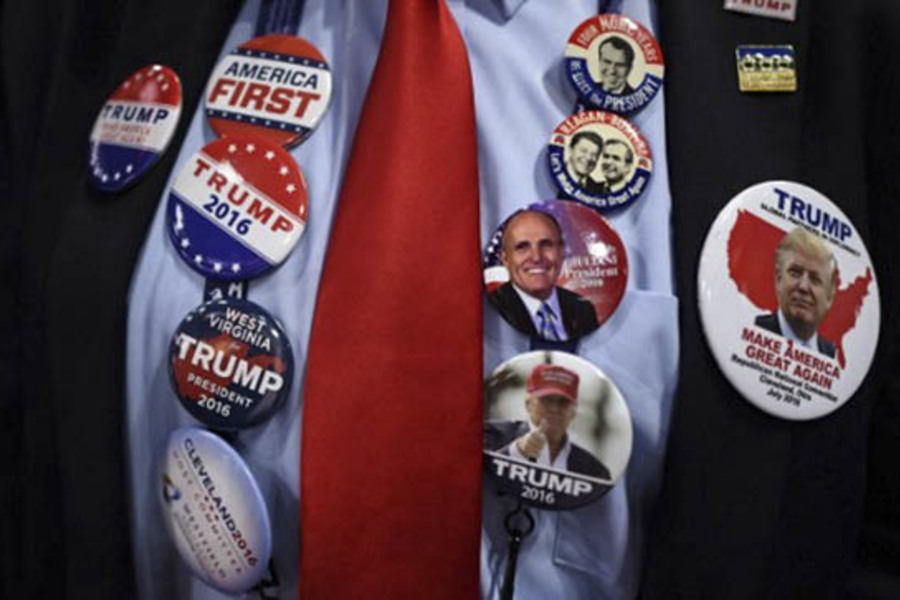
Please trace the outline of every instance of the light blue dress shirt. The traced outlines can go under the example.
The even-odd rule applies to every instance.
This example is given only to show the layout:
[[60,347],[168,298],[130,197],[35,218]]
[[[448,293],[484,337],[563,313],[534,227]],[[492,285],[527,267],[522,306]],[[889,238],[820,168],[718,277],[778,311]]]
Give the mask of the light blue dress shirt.
[[[632,120],[650,141],[656,167],[648,191],[635,205],[610,219],[625,243],[629,261],[629,287],[618,310],[600,330],[582,339],[578,354],[600,367],[619,386],[631,412],[635,436],[630,465],[616,487],[597,504],[567,513],[537,513],[537,531],[522,545],[516,600],[559,598],[570,600],[634,597],[639,581],[647,523],[659,486],[678,361],[677,304],[672,288],[670,210],[665,153],[663,92]],[[315,300],[330,229],[355,128],[378,51],[387,0],[306,0],[299,35],[313,42],[328,59],[334,78],[331,106],[311,138],[290,152],[306,174],[310,196],[309,225],[297,247],[282,267],[250,284],[248,297],[283,321],[296,359],[293,398],[273,419],[240,434],[239,450],[256,477],[267,502],[274,530],[274,557],[281,582],[277,597],[296,599],[299,556],[299,457],[304,373]],[[480,168],[482,237],[485,241],[504,217],[527,204],[557,196],[546,163],[546,147],[553,129],[570,114],[576,98],[563,73],[562,58],[570,31],[597,10],[596,0],[447,0],[467,45],[474,79]],[[166,370],[170,338],[183,317],[202,301],[204,279],[181,262],[166,236],[164,195],[145,242],[130,289],[127,355],[127,406],[134,555],[141,598],[226,599],[191,574],[181,561],[165,529],[159,507],[156,467],[168,433],[180,426],[196,424],[177,401]],[[529,347],[529,339],[509,326],[485,304],[485,373]],[[506,537],[496,535],[496,501],[486,497],[481,581],[485,597],[495,597],[506,550]],[[201,109],[195,113],[170,179],[170,185],[192,154],[215,138]],[[222,55],[252,37],[260,0],[248,0],[222,49]],[[625,0],[623,12],[655,30],[649,0]],[[366,368],[348,361],[347,370]],[[441,118],[439,105],[434,107],[434,118]]]

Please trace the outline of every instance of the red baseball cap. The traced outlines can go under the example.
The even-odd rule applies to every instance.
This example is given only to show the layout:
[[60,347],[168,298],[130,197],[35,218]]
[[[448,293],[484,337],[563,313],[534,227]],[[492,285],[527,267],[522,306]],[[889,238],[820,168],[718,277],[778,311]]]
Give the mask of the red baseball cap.
[[573,403],[577,403],[579,376],[574,372],[560,366],[541,364],[534,368],[527,382],[527,392],[530,396],[541,397],[553,395],[563,396]]

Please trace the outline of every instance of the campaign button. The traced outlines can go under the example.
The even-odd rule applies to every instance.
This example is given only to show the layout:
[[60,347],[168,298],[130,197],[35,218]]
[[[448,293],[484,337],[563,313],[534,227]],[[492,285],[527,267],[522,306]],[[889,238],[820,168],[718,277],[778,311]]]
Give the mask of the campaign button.
[[169,370],[175,391],[182,405],[193,417],[212,428],[232,430],[250,427],[266,419],[283,406],[289,395],[293,376],[293,357],[289,341],[279,323],[261,307],[247,300],[225,298],[202,304],[186,316],[175,332],[170,345]]
[[548,148],[548,163],[551,175],[561,191],[570,198],[601,211],[607,211],[626,207],[639,198],[646,190],[653,168],[653,158],[649,144],[638,129],[626,119],[605,111],[587,111],[574,114],[561,123],[553,133]]
[[744,92],[795,92],[797,88],[796,65],[793,46],[789,45],[739,45],[735,51],[739,85],[739,91]]
[[699,308],[704,334],[720,370],[749,402],[768,413],[789,420],[810,420],[829,414],[847,402],[860,386],[873,361],[880,328],[879,290],[874,270],[861,235],[840,208],[821,193],[802,184],[785,181],[767,181],[741,191],[723,208],[711,227],[704,244],[698,270]]
[[576,28],[569,39],[565,55],[566,74],[580,96],[589,104],[599,109],[624,114],[635,112],[650,102],[662,87],[664,70],[663,56],[659,45],[653,34],[640,24],[630,18],[617,14],[601,14],[587,19]]
[[284,149],[262,139],[239,136],[218,140],[208,144],[190,158],[177,177],[168,195],[167,222],[170,238],[179,255],[189,266],[205,276],[226,280],[249,279],[266,272],[283,262],[297,243],[305,228],[308,211],[308,198],[306,182],[298,166]]
[[158,473],[159,498],[165,524],[181,558],[195,575],[212,587],[227,594],[236,594],[250,590],[258,583],[266,572],[272,549],[272,536],[269,515],[258,484],[242,458],[235,450],[215,434],[199,428],[188,427],[175,430],[169,435]]
[[90,136],[89,149],[89,180],[95,188],[108,192],[119,191],[130,185],[153,166],[166,149],[173,136],[180,116],[182,103],[182,92],[180,80],[174,71],[162,65],[149,65],[136,71],[121,83],[105,103],[96,119]]
[[513,327],[531,336],[550,341],[569,341],[590,333],[606,322],[616,310],[625,292],[628,276],[628,260],[623,242],[613,227],[596,211],[574,202],[552,200],[532,204],[508,217],[491,237],[483,255],[483,270],[485,287],[490,301]]
[[331,97],[332,83],[329,67],[324,57],[314,45],[302,38],[279,34],[273,34],[252,39],[238,47],[221,60],[214,70],[205,93],[205,106],[210,125],[218,136],[254,135],[284,147],[295,145],[307,137],[320,121],[328,106]]
[[613,381],[596,366],[578,356],[558,351],[538,351],[519,355],[498,366],[485,382],[485,416],[483,462],[486,487],[490,492],[487,508],[492,513],[491,504],[503,496],[511,497],[526,505],[547,510],[570,510],[598,501],[615,485],[626,469],[632,449],[633,433],[629,411],[622,395]]

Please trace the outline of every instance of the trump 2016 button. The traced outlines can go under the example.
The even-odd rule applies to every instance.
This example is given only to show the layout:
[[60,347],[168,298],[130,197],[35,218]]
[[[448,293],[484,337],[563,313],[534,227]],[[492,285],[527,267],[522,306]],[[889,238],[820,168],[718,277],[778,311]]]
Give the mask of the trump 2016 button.
[[323,55],[310,42],[298,37],[276,34],[255,38],[241,45],[229,54],[216,66],[205,93],[206,113],[212,128],[219,137],[237,135],[255,135],[285,147],[293,145],[305,139],[318,123],[327,109],[331,95],[332,82],[329,67]]
[[307,187],[301,171],[289,154],[279,146],[258,138],[236,136],[214,141],[193,155],[183,167],[169,192],[167,212],[168,230],[176,251],[189,266],[208,277],[231,280],[252,278],[268,271],[283,262],[297,243],[305,228],[308,209]]
[[595,502],[604,496],[622,476],[628,464],[633,442],[632,423],[626,402],[614,382],[596,366],[575,355],[557,351],[537,351],[516,356],[497,367],[485,382],[485,413],[483,464],[489,512],[498,495],[512,497],[526,505],[549,510],[570,510]]
[[646,191],[653,168],[653,159],[649,144],[638,129],[627,120],[612,113],[603,111],[586,111],[574,114],[561,123],[553,133],[548,148],[548,163],[551,175],[562,192],[570,198],[602,211],[624,208],[639,198]]
[[577,27],[570,37],[566,50],[565,68],[568,78],[584,101],[598,109],[624,114],[635,112],[650,102],[662,86],[664,69],[662,52],[656,39],[645,27],[629,18],[618,14],[603,14],[589,18]]
[[260,306],[247,300],[227,298],[202,304],[186,316],[173,335],[170,348],[169,369],[174,388],[183,407],[195,418],[210,427],[231,430],[252,426],[268,418],[284,404],[289,394],[293,375],[293,358],[290,344],[280,324]]
[[196,576],[209,585],[226,594],[237,594],[252,589],[266,572],[272,549],[272,532],[267,508],[256,480],[239,454],[214,433],[202,429],[189,427],[175,430],[169,436],[157,476],[158,496],[166,526],[181,558]]
[[133,73],[117,87],[102,108],[95,122],[90,136],[89,151],[89,180],[94,187],[107,192],[119,191],[131,184],[154,165],[165,150],[172,138],[179,120],[182,103],[182,90],[180,80],[173,70],[161,65],[149,65]]
[[704,334],[721,371],[750,403],[770,414],[790,420],[809,420],[827,415],[848,401],[862,382],[872,363],[880,329],[879,290],[874,270],[861,235],[836,204],[809,186],[787,181],[767,181],[741,191],[723,209],[711,226],[702,250],[698,272],[699,307]]

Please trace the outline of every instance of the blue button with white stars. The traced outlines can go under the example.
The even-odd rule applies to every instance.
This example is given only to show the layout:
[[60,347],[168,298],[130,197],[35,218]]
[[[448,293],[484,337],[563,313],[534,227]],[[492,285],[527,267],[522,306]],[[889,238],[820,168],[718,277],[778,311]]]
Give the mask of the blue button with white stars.
[[306,182],[297,164],[285,150],[263,139],[239,136],[221,139],[208,144],[192,156],[179,173],[168,195],[167,228],[175,250],[185,263],[204,276],[227,280],[247,280],[258,276],[280,265],[295,247],[305,228],[308,216],[308,196]]
[[134,72],[119,85],[100,110],[90,136],[89,151],[89,181],[97,189],[107,192],[116,192],[128,187],[151,168],[165,151],[173,136],[179,120],[182,103],[182,90],[179,78],[171,68],[155,64],[146,66]]

